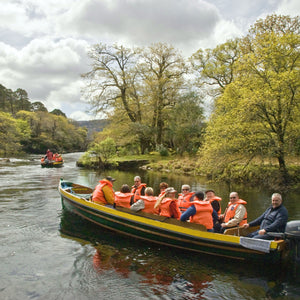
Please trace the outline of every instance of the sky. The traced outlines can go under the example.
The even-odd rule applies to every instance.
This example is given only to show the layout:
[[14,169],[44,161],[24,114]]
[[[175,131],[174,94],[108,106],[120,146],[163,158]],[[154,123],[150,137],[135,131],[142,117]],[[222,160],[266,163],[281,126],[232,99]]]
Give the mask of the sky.
[[0,14],[0,84],[9,89],[15,90],[19,88],[26,90],[31,102],[40,101],[47,107],[48,111],[55,109],[60,109],[70,118],[77,121],[98,118],[89,113],[90,107],[80,91],[85,87],[80,74],[88,72],[91,68],[91,62],[87,55],[89,48],[97,43],[118,44],[128,47],[141,46],[149,46],[154,43],[159,42],[168,43],[177,49],[185,57],[189,57],[199,49],[213,48],[229,39],[245,35],[251,26],[257,20],[273,13],[294,16],[300,15],[300,0],[294,0],[49,0],[45,1],[37,0],[0,0],[1,7]]

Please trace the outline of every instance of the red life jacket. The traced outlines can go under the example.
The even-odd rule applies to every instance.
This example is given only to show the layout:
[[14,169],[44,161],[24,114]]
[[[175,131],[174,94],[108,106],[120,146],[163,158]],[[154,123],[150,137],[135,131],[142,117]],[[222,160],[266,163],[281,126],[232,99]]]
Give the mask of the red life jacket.
[[159,210],[158,209],[154,209],[154,206],[157,200],[157,197],[153,196],[140,196],[140,198],[144,201],[145,207],[142,211],[147,213],[158,214],[159,212]]
[[113,191],[113,185],[110,181],[104,180],[100,180],[98,185],[96,187],[92,195],[92,201],[103,205],[108,204],[108,203],[105,198],[104,195],[102,188],[106,185],[108,185]]
[[178,213],[179,217],[178,219],[180,219],[181,212],[180,212],[177,201],[176,199],[166,198],[164,198],[161,203],[159,208],[160,210],[160,211],[159,215],[167,217],[172,217],[171,215],[169,205],[170,207],[171,202],[175,202],[176,206],[176,209]]
[[190,198],[195,194],[194,192],[190,192],[184,196],[183,194],[179,194],[178,201],[178,205],[181,212],[182,212],[186,211],[188,207],[189,207],[191,202],[190,203]]
[[114,204],[115,202],[116,206],[118,206],[130,208],[130,200],[133,195],[133,193],[123,193],[119,191],[120,192],[115,192]]
[[145,183],[141,183],[138,187],[132,186],[131,194],[132,192],[134,195],[134,202],[133,200],[134,204],[139,198],[140,200],[141,192],[141,191],[143,187],[146,188],[146,184]]
[[[229,220],[230,220],[234,218],[237,207],[241,204],[246,206],[247,202],[241,199],[238,200],[238,201],[233,204],[230,202],[228,203],[228,207],[227,207],[225,216],[224,220],[226,224]],[[238,225],[239,226],[241,226],[247,223],[247,211],[246,211],[244,216],[242,220]]]
[[212,217],[213,209],[209,201],[197,200],[193,201],[195,202],[190,203],[190,207],[192,205],[194,205],[196,209],[196,214],[190,217],[190,221],[193,223],[201,224],[205,226],[208,229],[212,229],[213,227],[213,219]]

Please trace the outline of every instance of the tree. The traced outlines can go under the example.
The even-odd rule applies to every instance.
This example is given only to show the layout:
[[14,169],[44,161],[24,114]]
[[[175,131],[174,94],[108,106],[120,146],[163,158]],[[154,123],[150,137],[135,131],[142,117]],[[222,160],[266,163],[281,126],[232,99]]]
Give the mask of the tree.
[[34,102],[31,105],[31,111],[35,112],[39,111],[44,112],[48,112],[47,108],[46,108],[42,102],[38,101]]
[[135,73],[133,69],[135,62],[135,53],[131,49],[116,45],[110,46],[102,44],[94,45],[89,54],[92,61],[92,70],[82,76],[89,81],[86,91],[87,96],[90,101],[92,108],[95,113],[108,113],[116,107],[117,101],[119,101],[124,111],[132,123],[141,120],[141,112],[139,108],[139,103],[134,102],[136,99],[129,97],[129,91],[134,83]]
[[240,54],[239,43],[239,39],[232,39],[234,40],[229,40],[225,43],[220,45],[213,49],[208,49],[204,50],[200,49],[195,53],[192,56],[190,60],[194,70],[196,71],[199,86],[202,87],[206,85],[213,87],[214,92],[218,95],[223,93],[227,85],[234,81],[235,76],[234,67],[236,62],[239,58]]
[[162,43],[158,43],[142,50],[141,53],[142,60],[138,68],[143,79],[144,87],[144,94],[147,100],[145,101],[148,103],[147,112],[151,112],[152,116],[152,122],[151,126],[154,134],[155,134],[155,145],[161,145],[163,142],[163,137],[164,123],[163,113],[165,109],[174,106],[181,91],[184,87],[184,76],[188,71],[185,61],[182,57],[172,46]]
[[29,137],[30,131],[29,127],[27,123],[21,120],[16,120],[8,113],[0,112],[0,153],[5,155],[13,153],[17,153],[21,148],[21,141],[26,139]]
[[168,147],[175,149],[177,153],[181,154],[181,156],[184,152],[191,153],[196,153],[198,149],[201,144],[200,135],[201,137],[204,127],[204,125],[203,118],[204,120],[202,102],[198,94],[192,91],[182,95],[178,100],[174,108],[171,109],[165,113],[167,115],[166,120],[167,133],[166,136],[166,141],[168,141]]
[[291,132],[295,132],[295,122],[299,121],[299,109],[300,101],[299,97],[300,77],[299,61],[300,56],[299,49],[300,40],[299,31],[299,17],[294,18],[273,15],[268,17],[264,20],[260,20],[250,29],[249,34],[240,42],[241,56],[236,65],[235,80],[225,88],[224,93],[217,101],[215,110],[208,125],[203,153],[207,157],[217,157],[216,165],[222,161],[229,163],[246,157],[250,159],[258,155],[265,155],[277,158],[280,172],[284,182],[288,182],[288,175],[285,158],[287,146],[287,137],[291,135]]
[[50,113],[58,116],[62,116],[66,118],[67,118],[66,114],[64,113],[59,109],[55,109],[50,112]]

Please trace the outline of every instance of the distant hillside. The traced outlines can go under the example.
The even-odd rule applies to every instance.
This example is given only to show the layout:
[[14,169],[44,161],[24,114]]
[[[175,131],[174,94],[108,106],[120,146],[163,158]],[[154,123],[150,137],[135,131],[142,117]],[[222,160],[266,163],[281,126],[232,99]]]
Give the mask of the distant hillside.
[[108,120],[104,119],[99,119],[101,120],[82,121],[76,121],[76,124],[81,127],[86,127],[88,130],[88,138],[90,138],[94,132],[99,132],[103,131],[104,127],[108,124]]

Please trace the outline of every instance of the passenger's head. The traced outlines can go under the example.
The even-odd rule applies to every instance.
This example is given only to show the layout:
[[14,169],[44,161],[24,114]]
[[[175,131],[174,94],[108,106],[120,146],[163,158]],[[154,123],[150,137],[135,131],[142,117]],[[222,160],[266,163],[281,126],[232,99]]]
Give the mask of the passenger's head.
[[117,179],[115,179],[110,176],[105,177],[106,180],[112,182],[110,183],[115,183],[113,182]]
[[145,190],[145,195],[148,196],[153,196],[154,192],[153,193],[153,188],[149,187],[148,186]]
[[215,193],[214,190],[206,190],[205,193],[207,199],[213,199],[211,198],[215,197]]
[[237,202],[239,199],[238,193],[236,192],[231,192],[230,195],[230,202],[233,203]]
[[199,200],[203,200],[204,198],[204,192],[200,191],[196,191],[198,192],[195,192],[195,197]]
[[168,183],[164,182],[161,182],[159,186],[160,190],[163,191],[167,188],[168,188]]
[[139,186],[141,183],[141,177],[139,176],[135,176],[134,179],[134,184],[135,186]]
[[128,185],[127,184],[123,184],[120,191],[123,193],[130,193],[130,189]]
[[271,198],[272,200],[272,207],[275,208],[281,205],[282,203],[282,198],[281,194],[277,193],[273,193]]
[[184,186],[183,184],[181,189],[183,194],[188,194],[190,191],[190,186],[188,184],[184,184]]
[[165,191],[165,195],[166,197],[175,198],[175,195],[177,191],[172,187],[168,187]]

